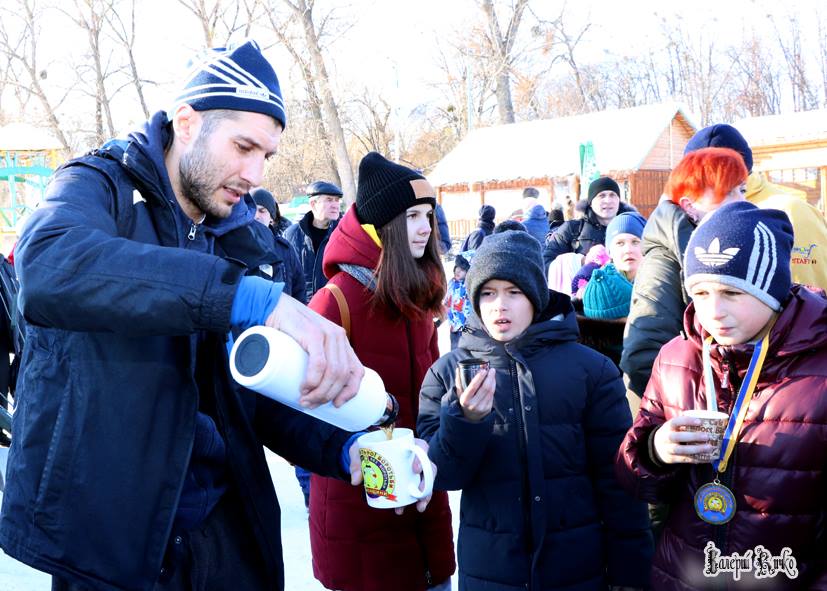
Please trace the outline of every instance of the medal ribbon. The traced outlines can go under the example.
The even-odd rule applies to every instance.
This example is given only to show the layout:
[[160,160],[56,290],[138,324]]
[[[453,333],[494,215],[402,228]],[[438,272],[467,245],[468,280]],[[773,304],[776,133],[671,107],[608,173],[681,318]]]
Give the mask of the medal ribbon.
[[[713,468],[720,473],[725,472],[729,460],[735,448],[739,434],[765,360],[769,346],[770,327],[762,339],[755,346],[748,368],[737,397],[722,440],[722,450],[720,458],[712,462]],[[708,335],[703,344],[703,361],[707,396],[715,396],[714,383],[714,375],[711,364],[709,353],[713,337]],[[707,390],[712,387],[711,391]]]

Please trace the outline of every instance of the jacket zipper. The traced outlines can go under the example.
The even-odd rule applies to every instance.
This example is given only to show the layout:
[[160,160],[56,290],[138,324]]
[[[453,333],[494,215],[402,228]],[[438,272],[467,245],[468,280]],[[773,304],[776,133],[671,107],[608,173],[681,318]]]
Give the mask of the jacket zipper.
[[191,222],[191,226],[187,236],[188,240],[192,241],[195,240],[198,226],[193,222]]
[[522,415],[523,407],[518,385],[518,378],[515,363],[513,359],[509,359],[509,370],[511,378],[513,403],[518,430],[518,440],[523,469],[522,478],[522,493],[524,510],[523,513],[523,518],[525,530],[525,543],[528,554],[533,556],[533,530],[530,516],[531,510],[531,504],[529,480],[528,475],[528,462],[527,451],[526,430]]

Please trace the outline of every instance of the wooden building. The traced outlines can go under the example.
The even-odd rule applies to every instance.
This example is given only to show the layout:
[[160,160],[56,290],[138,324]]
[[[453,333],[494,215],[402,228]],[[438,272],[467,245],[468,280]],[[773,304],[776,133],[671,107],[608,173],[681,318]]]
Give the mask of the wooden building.
[[807,200],[824,214],[827,213],[827,109],[804,112],[742,119],[734,124],[749,142],[753,153],[753,170],[763,173],[770,181],[801,192],[806,196]]
[[498,220],[507,219],[513,211],[521,209],[521,189],[531,186],[540,190],[540,202],[548,209],[553,201],[563,203],[567,194],[575,200],[579,193],[580,145],[592,141],[598,171],[615,179],[621,187],[622,199],[631,203],[646,216],[656,207],[671,168],[681,159],[685,145],[698,128],[678,104],[669,103],[606,111],[554,119],[523,122],[473,130],[428,173],[451,225],[452,236],[464,235],[474,225],[477,211],[483,203],[496,207]]

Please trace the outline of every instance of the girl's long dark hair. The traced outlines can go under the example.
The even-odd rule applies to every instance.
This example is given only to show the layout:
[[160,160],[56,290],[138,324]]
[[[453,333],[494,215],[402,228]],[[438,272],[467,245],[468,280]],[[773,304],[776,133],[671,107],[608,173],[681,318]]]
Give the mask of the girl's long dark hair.
[[410,252],[407,227],[407,212],[403,212],[377,231],[382,243],[382,251],[379,263],[375,273],[377,286],[374,296],[378,303],[400,314],[410,320],[420,319],[424,316],[435,317],[441,315],[442,301],[446,291],[446,281],[437,246],[437,230],[433,211],[430,216],[431,232],[423,256],[417,260]]

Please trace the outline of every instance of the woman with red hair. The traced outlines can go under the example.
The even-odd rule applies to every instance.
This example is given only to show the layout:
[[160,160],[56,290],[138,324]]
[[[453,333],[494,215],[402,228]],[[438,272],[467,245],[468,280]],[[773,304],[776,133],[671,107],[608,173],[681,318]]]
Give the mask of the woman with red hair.
[[649,218],[644,231],[642,248],[644,257],[635,279],[630,312],[628,317],[620,366],[626,377],[627,386],[637,396],[628,396],[635,412],[650,377],[653,362],[661,347],[680,332],[684,311],[689,302],[681,281],[684,253],[690,235],[705,215],[727,203],[744,199],[748,172],[741,155],[732,149],[711,147],[688,153],[673,170],[666,185],[664,197]]
[[736,151],[726,148],[711,147],[691,152],[684,157],[670,175],[665,191],[673,203],[679,206],[697,224],[704,215],[731,201],[743,200],[746,193],[746,180],[748,173],[742,157]]
[[[434,217],[435,193],[429,182],[416,171],[389,161],[374,151],[361,160],[356,200],[332,233],[324,255],[323,270],[329,281],[325,289],[318,290],[308,306],[335,323],[345,326],[344,316],[350,316],[350,343],[362,363],[379,373],[387,391],[395,396],[400,406],[396,426],[414,429],[419,408],[419,390],[426,372],[439,356],[434,317],[441,315],[442,300],[446,291],[445,274],[439,256]],[[345,591],[401,591],[450,590],[450,578],[455,568],[451,516],[446,492],[435,492],[423,514],[408,506],[401,515],[367,506],[364,490],[339,480],[312,475],[309,509],[314,574],[326,588]],[[330,287],[341,290],[348,309],[338,303]]]

